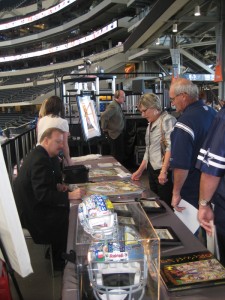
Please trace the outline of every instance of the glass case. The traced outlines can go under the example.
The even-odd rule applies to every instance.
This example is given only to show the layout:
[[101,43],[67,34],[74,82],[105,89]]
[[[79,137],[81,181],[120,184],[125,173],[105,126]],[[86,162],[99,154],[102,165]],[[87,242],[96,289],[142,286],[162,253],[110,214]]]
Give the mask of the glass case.
[[[107,229],[98,227],[93,231],[93,225],[87,227],[78,217],[75,241],[75,246],[77,257],[78,274],[79,278],[83,283],[80,287],[81,291],[80,299],[83,299],[82,294],[89,290],[88,299],[102,299],[106,300],[119,299],[133,299],[159,299],[160,269],[160,245],[159,238],[140,203],[132,202],[128,203],[114,203],[108,221],[104,219]],[[90,223],[95,225],[102,223],[95,217]]]

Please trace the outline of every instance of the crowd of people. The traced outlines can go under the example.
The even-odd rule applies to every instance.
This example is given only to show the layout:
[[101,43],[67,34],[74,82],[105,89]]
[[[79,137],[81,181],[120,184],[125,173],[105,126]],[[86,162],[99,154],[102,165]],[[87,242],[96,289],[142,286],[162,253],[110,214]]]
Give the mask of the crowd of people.
[[[139,109],[143,117],[147,119],[149,123],[146,132],[145,143],[146,141],[146,149],[143,160],[137,171],[132,174],[132,180],[138,180],[146,168],[148,172],[149,182],[150,189],[156,193],[161,199],[166,201],[172,208],[180,213],[186,208],[179,205],[182,198],[198,209],[198,218],[200,227],[195,234],[201,241],[206,242],[204,233],[211,235],[215,224],[217,234],[219,250],[219,257],[222,264],[225,265],[225,187],[225,149],[224,145],[225,117],[225,108],[222,108],[218,114],[214,108],[206,104],[205,99],[199,99],[199,93],[197,85],[189,80],[183,78],[179,78],[172,83],[170,87],[169,93],[171,104],[179,115],[178,119],[174,120],[173,116],[168,116],[162,111],[158,97],[154,94],[145,94],[140,98],[139,105]],[[163,153],[162,139],[166,140],[166,146]]]
[[[169,94],[171,103],[179,114],[178,120],[163,109],[160,98],[152,93],[141,95],[138,106],[140,113],[148,122],[145,139],[146,147],[144,157],[139,167],[131,176],[131,180],[139,180],[145,170],[147,170],[150,189],[154,192],[172,208],[180,213],[186,208],[179,205],[182,198],[198,209],[198,217],[200,226],[210,235],[212,231],[212,220],[216,224],[221,262],[225,265],[225,174],[225,142],[223,133],[225,129],[225,107],[218,113],[211,107],[207,105],[199,97],[198,87],[188,79],[180,78],[171,84]],[[69,208],[71,202],[80,202],[86,191],[79,188],[70,193],[61,180],[58,155],[61,151],[65,158],[64,165],[72,165],[68,143],[69,129],[68,122],[59,116],[62,109],[62,100],[56,96],[52,96],[44,101],[40,110],[37,128],[38,145],[26,158],[14,183],[14,193],[22,225],[30,231],[31,235],[36,243],[47,243],[52,245],[55,268],[63,266],[62,253],[66,252],[66,245],[68,226]],[[103,131],[109,139],[111,153],[118,161],[123,162],[125,155],[124,135],[126,126],[125,119],[121,106],[125,100],[125,94],[123,90],[117,90],[114,99],[101,116],[101,126]],[[214,211],[211,204],[214,203]]]

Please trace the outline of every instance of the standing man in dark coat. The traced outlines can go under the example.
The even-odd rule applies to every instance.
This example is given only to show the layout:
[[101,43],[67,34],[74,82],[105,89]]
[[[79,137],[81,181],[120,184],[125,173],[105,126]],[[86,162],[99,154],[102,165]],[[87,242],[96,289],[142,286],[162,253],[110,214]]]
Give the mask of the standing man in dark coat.
[[56,128],[48,128],[43,134],[40,140],[40,145],[35,148],[28,156],[25,160],[14,183],[14,195],[23,228],[28,229],[35,243],[46,244],[51,244],[53,253],[53,263],[55,269],[60,269],[63,264],[61,257],[62,253],[66,251],[70,202],[78,201],[84,194],[83,189],[77,189],[72,192],[68,192],[66,186],[57,182],[55,174],[54,161],[52,158],[56,157],[63,148],[63,130]]
[[103,131],[107,134],[109,138],[111,155],[115,157],[118,161],[122,163],[124,161],[125,157],[124,133],[125,127],[125,119],[121,106],[121,104],[123,104],[125,100],[125,94],[123,90],[119,90],[115,92],[114,99],[108,106],[105,111],[101,115],[101,127]]

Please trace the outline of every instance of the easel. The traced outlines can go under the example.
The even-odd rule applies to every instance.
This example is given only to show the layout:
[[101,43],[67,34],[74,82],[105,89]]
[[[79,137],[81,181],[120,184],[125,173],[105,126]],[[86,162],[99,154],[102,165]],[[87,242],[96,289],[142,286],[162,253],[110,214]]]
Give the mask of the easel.
[[18,295],[20,300],[24,300],[24,299],[21,292],[18,284],[14,275],[14,271],[11,265],[7,254],[1,239],[1,236],[0,239],[0,249],[2,253],[6,266],[7,273],[9,274],[12,280]]

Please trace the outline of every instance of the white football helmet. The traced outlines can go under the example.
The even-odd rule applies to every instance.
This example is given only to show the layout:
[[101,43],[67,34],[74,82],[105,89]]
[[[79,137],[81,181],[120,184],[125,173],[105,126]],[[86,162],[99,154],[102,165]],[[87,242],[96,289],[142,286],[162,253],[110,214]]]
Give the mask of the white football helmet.
[[145,288],[147,280],[148,269],[147,264],[147,260],[142,243],[140,239],[140,236],[133,227],[126,225],[124,226],[119,226],[117,240],[109,240],[93,243],[90,245],[88,253],[88,267],[89,279],[93,289],[94,295],[96,299],[105,300],[124,300],[142,299],[145,293]]
[[113,233],[117,231],[117,214],[113,212],[113,205],[107,196],[101,195],[93,195],[84,197],[82,203],[78,207],[78,216],[81,224],[86,232],[92,235],[96,239],[107,239],[112,238]]

